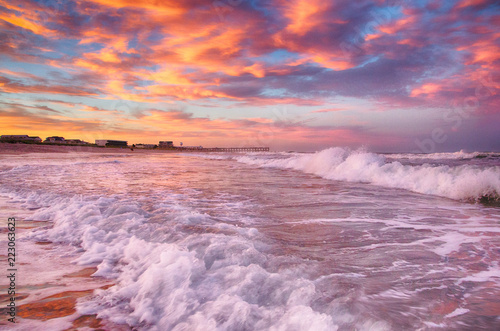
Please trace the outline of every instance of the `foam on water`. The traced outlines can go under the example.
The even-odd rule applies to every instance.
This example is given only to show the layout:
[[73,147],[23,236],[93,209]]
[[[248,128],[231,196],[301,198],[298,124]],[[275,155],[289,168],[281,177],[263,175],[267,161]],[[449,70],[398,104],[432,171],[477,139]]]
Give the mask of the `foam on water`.
[[[487,285],[496,291],[500,282],[495,246],[498,232],[497,214],[485,212],[477,206],[403,192],[410,202],[396,211],[377,193],[390,191],[390,202],[397,201],[400,192],[369,186],[373,201],[366,201],[350,183],[330,192],[331,183],[321,178],[312,178],[326,196],[312,195],[310,176],[297,177],[295,172],[269,170],[264,182],[273,187],[270,203],[259,197],[264,191],[233,190],[234,186],[243,187],[247,182],[222,181],[228,176],[227,169],[239,168],[252,179],[262,170],[244,164],[303,171],[329,179],[369,183],[412,190],[431,190],[430,195],[445,191],[451,181],[457,183],[474,171],[480,178],[498,175],[498,168],[453,167],[424,164],[416,166],[393,162],[381,155],[344,149],[330,149],[314,154],[286,154],[213,155],[218,160],[202,160],[185,155],[177,164],[153,157],[127,160],[120,163],[98,157],[86,161],[65,159],[61,161],[47,159],[46,164],[17,167],[0,173],[3,184],[0,191],[31,210],[30,220],[49,221],[52,226],[33,230],[25,240],[54,242],[77,265],[98,267],[94,275],[109,279],[114,285],[109,288],[95,290],[93,296],[78,301],[78,314],[96,314],[105,320],[143,330],[389,330],[411,325],[436,325],[447,327],[477,313],[475,303],[468,303],[464,294]],[[462,305],[437,316],[428,316],[435,305],[436,293],[443,293],[442,303],[456,295]],[[287,211],[295,204],[286,193],[304,206],[303,214],[291,220]],[[55,329],[68,328],[67,317],[59,325],[52,320],[46,326]],[[121,187],[110,191],[92,188],[88,178],[106,188]],[[371,214],[368,208],[387,208],[386,213]],[[179,178],[170,177],[168,171],[178,174]],[[334,200],[351,189],[342,200]],[[413,184],[404,188],[405,178]],[[308,204],[316,199],[325,203]],[[205,178],[198,173],[207,170]]]
[[[267,271],[268,257],[258,246],[258,230],[251,228],[242,228],[226,224],[217,224],[208,216],[181,206],[176,200],[169,201],[175,206],[161,224],[147,222],[151,215],[146,212],[136,203],[107,198],[87,199],[77,196],[70,198],[31,193],[24,196],[17,195],[18,199],[29,198],[34,204],[42,205],[51,199],[51,204],[35,211],[30,220],[52,220],[53,228],[34,230],[29,238],[39,241],[51,241],[72,246],[81,250],[73,262],[83,265],[97,265],[98,271],[93,275],[114,279],[116,285],[106,290],[96,290],[93,299],[78,304],[78,313],[83,314],[96,314],[113,322],[150,330],[213,330],[217,329],[236,330],[266,329],[279,330],[336,330],[337,326],[330,315],[313,310],[310,305],[316,293],[313,281],[303,278],[292,270],[282,273]],[[210,223],[226,233],[185,234],[179,237],[178,233],[182,228]]]
[[[287,157],[281,153],[275,157],[256,155],[233,156],[234,159],[240,162],[261,167],[271,167],[285,169],[292,169],[314,174],[327,179],[354,182],[363,182],[387,187],[404,189],[419,193],[436,195],[459,200],[477,200],[483,197],[491,197],[496,200],[500,195],[500,167],[496,166],[481,168],[471,165],[454,166],[425,164],[417,165],[405,165],[398,161],[390,161],[383,155],[361,151],[352,151],[348,149],[335,147],[312,154],[293,154]],[[451,159],[464,157],[464,152],[448,155]],[[432,157],[436,159],[443,157],[443,153]],[[467,157],[472,156],[468,152]]]
[[487,155],[490,153],[472,152],[466,152],[462,150],[457,152],[447,153],[443,153],[421,154],[416,154],[412,153],[412,154],[407,153],[393,154],[387,154],[387,157],[394,158],[420,159],[438,160],[449,159],[471,159],[477,157],[481,155]]

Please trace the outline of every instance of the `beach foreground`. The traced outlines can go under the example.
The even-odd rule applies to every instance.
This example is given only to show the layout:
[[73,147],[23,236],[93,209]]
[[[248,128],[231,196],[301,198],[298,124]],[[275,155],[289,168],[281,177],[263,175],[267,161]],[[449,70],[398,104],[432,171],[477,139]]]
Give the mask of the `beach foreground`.
[[167,150],[148,150],[134,149],[133,151],[128,148],[106,148],[90,146],[74,146],[56,145],[42,144],[0,143],[0,154],[11,154],[42,153],[69,153],[73,152],[88,153],[114,153],[121,152],[119,153],[146,152],[170,152]]
[[[474,202],[481,196],[498,193],[500,168],[496,156],[460,153],[419,156],[398,154],[388,156],[336,148],[313,154],[276,153],[198,154],[115,151],[102,153],[39,153],[27,152],[2,155],[0,167],[0,207],[5,215],[16,218],[16,325],[9,324],[6,307],[1,312],[0,329],[28,329],[74,330],[80,328],[112,330],[269,330],[435,330],[492,330],[500,328],[500,240],[500,209]],[[2,262],[7,270],[7,222],[5,218],[0,236]],[[0,285],[2,304],[10,302],[5,278]]]

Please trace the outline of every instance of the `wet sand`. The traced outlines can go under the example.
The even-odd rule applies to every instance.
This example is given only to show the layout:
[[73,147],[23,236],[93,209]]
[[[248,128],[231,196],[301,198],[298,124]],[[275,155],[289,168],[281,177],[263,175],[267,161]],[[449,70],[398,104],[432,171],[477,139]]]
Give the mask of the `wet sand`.
[[[27,232],[34,228],[51,226],[50,222],[42,221],[28,221],[16,216],[16,290],[15,298],[16,306],[16,324],[7,321],[7,306],[9,302],[8,287],[3,280],[0,286],[0,329],[37,329],[43,322],[52,321],[58,325],[72,325],[64,330],[75,330],[84,328],[96,330],[130,330],[127,326],[118,325],[101,319],[94,315],[79,315],[76,310],[77,300],[91,296],[96,289],[105,289],[114,285],[113,281],[100,277],[91,276],[98,270],[95,266],[78,266],[71,263],[72,257],[68,257],[62,260],[55,260],[52,253],[57,247],[51,242],[27,242],[22,239]],[[5,197],[0,197],[1,210],[4,215],[26,215],[27,211],[10,202],[11,200]],[[5,243],[7,228],[7,218],[1,220],[0,233],[2,237],[0,241]],[[0,264],[7,265],[6,247],[2,247],[0,254]]]

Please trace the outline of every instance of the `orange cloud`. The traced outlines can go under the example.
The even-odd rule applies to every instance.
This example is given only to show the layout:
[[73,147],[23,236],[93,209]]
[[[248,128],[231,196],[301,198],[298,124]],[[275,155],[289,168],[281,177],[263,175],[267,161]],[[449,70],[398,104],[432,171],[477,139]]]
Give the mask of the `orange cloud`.
[[165,85],[151,85],[144,89],[147,91],[143,96],[153,98],[163,97],[167,97],[180,100],[194,100],[204,98],[229,98],[233,99],[233,97],[221,92],[216,92],[198,87],[187,86]]
[[382,32],[388,34],[392,34],[405,30],[411,29],[411,28],[417,21],[417,17],[414,15],[410,16],[408,16],[387,24],[379,26],[378,29]]
[[324,52],[326,53],[318,53],[310,57],[315,62],[320,64],[327,68],[338,70],[345,70],[351,68],[356,65],[349,60],[345,59],[339,54],[337,56]]
[[285,29],[290,32],[299,35],[303,35],[319,23],[314,19],[315,14],[319,12],[324,3],[323,1],[296,0],[294,1],[290,1],[284,11],[284,16],[288,18],[290,22]]
[[173,0],[163,0],[159,1],[143,0],[91,0],[91,1],[105,6],[117,8],[124,8],[128,7],[144,9],[149,11],[163,15],[170,16],[177,16],[182,14],[186,12],[187,8],[182,6],[182,2]]
[[324,67],[336,70],[343,70],[351,68],[356,65],[346,56],[341,49],[333,49],[320,44],[325,41],[318,41],[317,47],[311,47],[310,43],[306,35],[310,32],[320,30],[324,24],[335,24],[341,26],[348,23],[348,21],[329,15],[325,15],[326,12],[332,12],[333,3],[317,0],[297,0],[293,1],[284,1],[279,3],[283,8],[283,16],[288,19],[288,23],[284,28],[271,36],[276,48],[284,48],[293,52],[300,53],[303,57],[296,63],[300,64],[308,61],[317,63]]
[[486,0],[463,0],[459,2],[458,2],[456,6],[457,9],[465,8],[465,7],[481,5],[486,3],[488,1]]
[[500,60],[500,47],[496,41],[500,38],[500,33],[497,32],[493,34],[487,35],[488,37],[480,39],[469,45],[464,45],[457,47],[457,50],[470,52],[472,54],[472,58],[466,63],[467,65],[480,64],[483,68],[494,69],[499,67],[496,61]]
[[32,32],[39,35],[46,35],[52,32],[52,31],[48,29],[43,26],[22,17],[19,17],[14,14],[10,14],[0,13],[0,19],[4,21]]
[[75,95],[86,96],[97,95],[97,92],[86,88],[79,88],[70,86],[58,85],[45,85],[39,84],[27,85],[12,81],[10,79],[0,76],[0,91],[6,93],[41,93],[58,94]]
[[431,95],[436,93],[440,91],[442,88],[441,84],[433,83],[426,83],[417,88],[414,88],[410,94],[411,97],[414,97],[422,95]]
[[11,12],[0,12],[0,19],[13,25],[30,31],[38,35],[53,36],[57,33],[43,25],[49,21],[40,17],[40,8],[35,4],[24,4],[16,5],[15,2],[11,2],[0,0],[0,6],[6,8]]
[[299,41],[291,41],[283,36],[281,32],[273,36],[277,48],[284,48],[292,52],[295,52],[301,54],[302,58],[298,60],[289,63],[290,66],[300,65],[300,64],[309,62],[318,64],[326,68],[337,70],[346,70],[357,65],[349,58],[345,55],[341,49],[336,50],[328,49],[304,47]]
[[[30,112],[25,109],[37,108],[23,105],[0,104],[0,130],[12,134],[26,134],[27,131],[31,135],[38,135],[43,138],[44,137],[56,134],[62,134],[80,136],[83,131],[90,130],[99,130],[102,124],[101,121],[94,119],[77,119],[56,115],[45,115],[38,112]],[[57,132],[54,132],[54,128],[57,128]]]

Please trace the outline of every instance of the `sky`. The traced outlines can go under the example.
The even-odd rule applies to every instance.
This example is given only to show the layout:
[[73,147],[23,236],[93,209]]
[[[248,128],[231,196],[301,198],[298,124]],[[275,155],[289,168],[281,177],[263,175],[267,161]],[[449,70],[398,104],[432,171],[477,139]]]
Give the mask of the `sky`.
[[382,152],[500,151],[500,6],[497,1],[479,0],[438,1],[316,0],[109,0],[70,1],[0,0],[0,134],[29,134],[44,138],[55,135],[92,142],[97,139],[118,139],[137,144],[171,140],[175,145],[217,147],[268,146],[277,151],[314,151],[336,146]]

